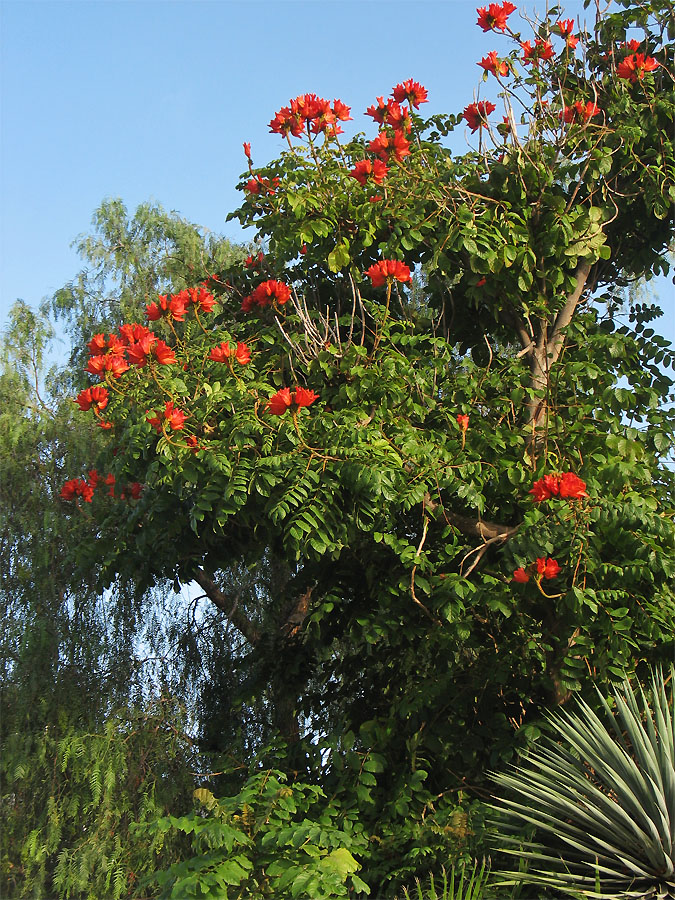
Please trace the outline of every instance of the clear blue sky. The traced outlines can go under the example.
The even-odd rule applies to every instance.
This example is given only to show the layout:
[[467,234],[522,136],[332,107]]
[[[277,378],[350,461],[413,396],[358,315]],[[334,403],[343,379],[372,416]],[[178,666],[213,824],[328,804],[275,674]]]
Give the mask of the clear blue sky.
[[[0,0],[1,178],[0,328],[17,297],[34,306],[77,273],[80,264],[69,243],[88,228],[92,213],[104,197],[122,197],[130,211],[143,201],[154,200],[192,221],[237,240],[243,236],[236,223],[225,224],[225,215],[241,201],[234,186],[245,166],[241,142],[251,141],[255,162],[262,164],[282,150],[282,140],[268,131],[269,119],[292,97],[308,91],[352,105],[355,129],[370,129],[363,110],[404,78],[413,77],[429,89],[428,113],[458,111],[471,102],[482,72],[475,63],[490,50],[508,46],[506,39],[476,27],[476,0],[359,0],[309,0],[258,2],[115,0]],[[672,284],[661,282],[661,297],[673,320]],[[564,3],[567,16],[585,17],[581,0]],[[544,0],[519,5],[530,13],[543,8]],[[664,322],[661,330],[675,337],[675,328]],[[460,151],[465,133],[459,130],[455,137]]]

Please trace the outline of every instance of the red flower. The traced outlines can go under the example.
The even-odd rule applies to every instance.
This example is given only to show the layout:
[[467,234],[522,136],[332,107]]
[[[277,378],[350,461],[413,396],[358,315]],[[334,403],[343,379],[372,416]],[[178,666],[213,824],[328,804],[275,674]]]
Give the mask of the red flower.
[[533,488],[529,491],[533,496],[535,502],[540,502],[548,500],[553,496],[559,496],[564,499],[580,499],[588,496],[585,482],[573,473],[568,472],[561,474],[549,474],[534,482]]
[[150,355],[153,346],[157,341],[156,335],[151,332],[145,331],[136,342],[128,347],[127,352],[128,357],[131,363],[141,367],[146,365],[148,356]]
[[395,101],[401,103],[407,100],[411,107],[418,109],[421,103],[427,102],[428,92],[422,85],[412,79],[408,79],[402,83],[398,83],[391,93]]
[[299,136],[305,131],[305,123],[298,114],[294,114],[289,107],[282,107],[275,115],[269,124],[271,133],[277,133],[286,136],[290,133],[294,136]]
[[174,351],[162,340],[158,340],[153,349],[153,353],[160,365],[166,365],[175,364],[177,361]]
[[311,390],[299,386],[293,391],[289,388],[280,389],[268,402],[266,408],[274,415],[283,415],[289,407],[294,411],[299,408],[312,405],[320,396]]
[[82,479],[72,479],[65,482],[60,492],[60,498],[67,501],[74,501],[78,496],[82,496],[84,501],[91,503],[93,499],[94,489],[96,481],[92,484]]
[[487,116],[495,110],[496,106],[492,103],[488,101],[480,101],[480,102],[469,104],[463,111],[462,115],[466,120],[472,132],[473,133],[487,124]]
[[243,145],[244,152],[246,157],[250,160],[251,158],[251,144],[247,142],[244,142]]
[[126,486],[132,499],[137,500],[140,498],[143,489],[143,485],[137,481]]
[[398,260],[382,260],[370,266],[365,273],[371,280],[373,287],[383,286],[385,282],[396,280],[400,282],[407,282],[411,281],[410,269],[402,262]]
[[544,558],[537,558],[536,562],[537,570],[537,574],[543,577],[543,579],[551,579],[556,577],[561,570],[560,565],[554,560],[550,558],[542,559]]
[[571,106],[564,106],[559,116],[568,124],[580,123],[585,124],[593,117],[600,114],[601,110],[593,101],[587,101],[585,105],[582,101],[577,101]]
[[256,257],[249,255],[246,259],[244,263],[246,268],[254,268],[262,263],[264,258],[264,254],[260,250]]
[[460,414],[456,416],[456,420],[459,425],[460,429],[464,432],[466,432],[469,426],[469,416],[465,414]]
[[94,407],[95,411],[101,411],[108,405],[109,395],[107,389],[102,386],[95,386],[81,391],[75,401],[79,406],[82,411],[86,411]]
[[641,53],[637,53],[625,58],[617,67],[617,73],[620,78],[626,79],[634,83],[644,78],[645,73],[653,71],[659,67],[659,64],[655,58],[647,57]]
[[361,160],[356,163],[355,168],[348,173],[359,182],[363,187],[369,179],[376,184],[382,184],[388,172],[386,164],[379,158],[374,160]]
[[187,301],[198,307],[201,311],[209,313],[213,311],[216,303],[216,299],[210,292],[206,290],[204,286],[200,286],[187,289],[180,294],[187,294]]
[[102,334],[95,334],[87,345],[88,348],[93,356],[105,353],[107,344],[105,335],[101,333]]
[[350,110],[351,108],[338,99],[334,99],[332,110],[335,119],[342,121],[351,120]]
[[[262,308],[269,306],[273,301],[282,306],[290,299],[291,293],[290,288],[281,282],[271,279],[259,284],[250,296],[250,304],[247,304],[246,311],[250,310],[254,304]],[[245,298],[245,304],[249,298]],[[244,309],[244,303],[241,308]]]
[[106,421],[102,420],[97,423],[99,427],[105,430],[109,430],[113,428],[113,423],[109,421]]
[[526,572],[524,568],[521,567],[516,569],[513,573],[512,580],[518,583],[527,583],[530,579],[530,575]]
[[107,355],[105,358],[105,366],[106,370],[111,372],[114,378],[118,378],[130,368],[124,356],[120,355]]
[[586,489],[586,483],[573,473],[568,472],[560,475],[559,490],[559,497],[566,499],[580,499],[588,496]]
[[274,396],[270,398],[267,404],[267,409],[274,415],[282,415],[292,405],[293,401],[290,388],[282,388]]
[[225,362],[232,358],[236,359],[239,364],[244,365],[249,364],[251,356],[250,349],[245,343],[238,342],[236,348],[230,346],[229,342],[224,342],[212,349],[209,355],[209,359],[218,362]]
[[629,49],[633,53],[637,52],[640,47],[642,42],[635,39],[631,39],[630,41],[624,42],[620,44],[621,48]]
[[126,347],[141,340],[145,335],[152,335],[152,333],[146,326],[138,324],[129,324],[125,323],[118,329],[121,343]]
[[578,44],[579,38],[573,35],[572,33],[574,26],[574,19],[569,19],[567,20],[559,20],[556,24],[557,33],[561,36],[565,38],[567,47],[573,50],[576,46]]
[[492,30],[498,30],[505,31],[506,27],[506,21],[509,15],[516,10],[516,6],[507,1],[500,5],[496,3],[492,3],[486,8],[477,8],[478,17],[477,24],[486,32]]
[[482,58],[478,65],[484,68],[487,72],[491,72],[495,75],[506,76],[509,70],[509,66],[506,60],[501,60],[498,58],[497,51],[491,51],[486,57]]
[[[169,426],[172,430],[182,430],[187,416],[183,411],[175,407],[172,401],[166,401],[163,419],[168,422]],[[160,434],[162,430],[162,418],[160,412],[154,417],[145,416],[148,423]]]
[[524,64],[532,64],[537,66],[540,59],[547,60],[551,59],[554,55],[553,47],[551,43],[537,38],[533,47],[529,40],[521,43],[521,47],[523,50],[523,60]]

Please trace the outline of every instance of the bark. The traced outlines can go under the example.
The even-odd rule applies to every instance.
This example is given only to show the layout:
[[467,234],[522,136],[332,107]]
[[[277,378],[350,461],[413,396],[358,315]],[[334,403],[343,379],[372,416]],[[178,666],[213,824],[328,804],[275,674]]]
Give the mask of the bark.
[[542,419],[546,417],[548,403],[546,395],[548,390],[550,370],[560,357],[564,344],[565,330],[571,322],[584,290],[591,268],[591,262],[583,261],[577,266],[575,287],[556,317],[549,337],[548,321],[542,320],[540,324],[540,332],[535,343],[531,344],[528,349],[530,359],[531,387],[534,392],[543,393],[543,397],[532,396],[528,403],[528,419],[534,431]]
[[239,594],[234,599],[226,597],[211,578],[201,569],[197,569],[193,577],[213,603],[224,613],[235,628],[253,645],[257,644],[260,639],[260,632],[256,624],[251,621],[238,607]]

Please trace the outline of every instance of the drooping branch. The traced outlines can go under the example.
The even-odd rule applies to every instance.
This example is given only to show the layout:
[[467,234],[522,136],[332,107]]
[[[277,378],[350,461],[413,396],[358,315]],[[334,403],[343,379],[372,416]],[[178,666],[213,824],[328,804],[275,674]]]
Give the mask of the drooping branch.
[[203,570],[198,568],[193,575],[194,580],[198,583],[208,597],[227,617],[232,624],[251,644],[255,645],[260,639],[260,632],[258,628],[238,607],[238,596],[233,600],[225,595],[215,583]]

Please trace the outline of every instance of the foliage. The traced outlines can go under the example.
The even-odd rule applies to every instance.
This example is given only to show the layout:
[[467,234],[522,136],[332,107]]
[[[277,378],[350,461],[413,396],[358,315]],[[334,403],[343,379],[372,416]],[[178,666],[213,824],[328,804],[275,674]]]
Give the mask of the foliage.
[[151,895],[137,891],[137,883],[157,862],[174,858],[181,844],[175,838],[158,834],[150,839],[130,830],[130,824],[154,821],[170,806],[188,801],[191,779],[189,772],[192,751],[182,729],[184,715],[170,703],[161,701],[144,709],[112,711],[100,733],[89,733],[70,724],[49,724],[40,734],[15,732],[4,736],[1,799],[3,834],[0,873],[3,897],[26,897],[139,898]]
[[419,880],[416,881],[415,893],[411,894],[406,888],[404,892],[406,900],[413,898],[417,900],[481,900],[489,895],[486,893],[489,874],[489,867],[484,860],[479,867],[476,861],[470,871],[466,865],[461,867],[458,873],[453,867],[449,880],[445,869],[442,870],[439,887],[441,892],[439,895],[433,873],[430,877],[428,888],[425,890]]
[[525,761],[508,774],[496,775],[500,807],[511,826],[535,825],[536,830],[531,842],[505,838],[508,853],[531,860],[525,879],[532,884],[548,886],[573,897],[614,898],[675,897],[673,849],[673,823],[675,819],[675,731],[673,723],[673,679],[675,672],[671,667],[668,688],[661,671],[652,676],[648,700],[641,688],[638,695],[627,681],[610,702],[601,697],[605,721],[583,700],[577,700],[578,714],[564,709],[549,718],[555,735],[531,750]]
[[161,889],[160,898],[200,897],[235,898],[321,898],[347,897],[355,890],[369,892],[367,886],[356,873],[360,866],[351,853],[362,853],[368,843],[362,828],[353,817],[339,819],[339,811],[318,786],[300,783],[287,784],[287,775],[278,770],[266,769],[249,776],[238,794],[218,801],[208,789],[200,788],[194,792],[201,809],[184,817],[165,817],[151,824],[147,829],[154,837],[176,831],[189,835],[194,856],[152,876]]
[[[674,192],[672,10],[663,0],[622,1],[578,31],[556,6],[532,23],[501,4],[495,38],[511,42],[502,55],[484,60],[488,88],[497,78],[506,121],[492,126],[493,103],[477,99],[459,115],[421,117],[426,88],[407,81],[367,112],[382,126],[374,139],[340,140],[338,125],[350,111],[308,93],[282,108],[270,124],[288,137],[289,150],[267,166],[250,168],[240,183],[246,198],[234,215],[257,230],[260,252],[243,261],[193,249],[194,233],[176,224],[176,243],[191,259],[179,278],[143,274],[111,231],[96,276],[104,286],[112,262],[122,302],[81,340],[74,360],[84,365],[87,338],[92,388],[73,380],[78,406],[103,433],[103,453],[70,471],[61,496],[73,519],[94,522],[100,539],[79,542],[79,564],[103,590],[121,578],[144,594],[157,584],[196,582],[218,611],[209,639],[221,647],[210,656],[215,694],[225,698],[202,734],[219,750],[236,734],[241,747],[261,746],[275,728],[290,746],[284,768],[302,785],[319,784],[379,847],[364,858],[363,879],[375,890],[389,890],[439,865],[452,836],[444,816],[463,815],[487,792],[486,771],[538,739],[544,713],[589,686],[609,684],[645,663],[671,658],[675,631],[673,476],[667,464],[673,437],[672,350],[648,325],[660,311],[640,303],[621,316],[624,289],[634,281],[667,272]],[[96,285],[85,280],[60,296],[81,334],[87,323],[77,304]],[[475,148],[457,158],[445,139],[464,120],[475,135]],[[414,819],[417,812],[438,816],[437,833]]]

